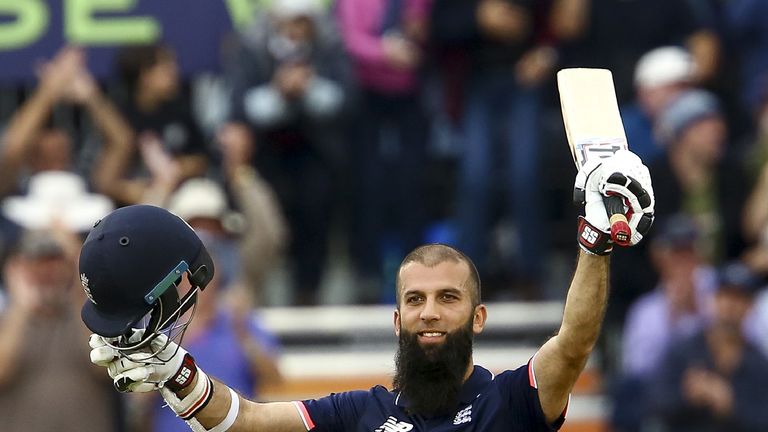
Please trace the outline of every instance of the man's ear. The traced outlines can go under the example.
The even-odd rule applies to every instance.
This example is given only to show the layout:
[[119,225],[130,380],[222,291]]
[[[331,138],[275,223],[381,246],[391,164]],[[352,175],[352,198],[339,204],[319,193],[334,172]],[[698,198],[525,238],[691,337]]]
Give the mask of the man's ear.
[[473,334],[479,334],[482,332],[487,319],[487,309],[484,303],[476,306],[474,310],[473,321]]
[[399,310],[396,309],[394,312],[394,325],[395,333],[399,338],[400,332],[400,328],[401,322],[400,317]]

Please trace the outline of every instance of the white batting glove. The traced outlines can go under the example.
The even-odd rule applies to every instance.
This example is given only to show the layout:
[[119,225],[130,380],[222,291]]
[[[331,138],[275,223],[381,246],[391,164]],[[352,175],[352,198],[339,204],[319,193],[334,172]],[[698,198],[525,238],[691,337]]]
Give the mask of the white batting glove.
[[[166,346],[167,335],[160,335],[151,342],[149,349],[124,354],[109,346],[106,339],[93,333],[89,340],[91,362],[100,366],[106,367],[109,375],[113,380],[116,389],[123,392],[146,392],[157,390],[162,387],[181,370],[188,352],[173,342],[169,342]],[[134,341],[139,341],[144,330],[136,330],[129,340]],[[156,355],[150,353],[162,350]]]
[[588,252],[600,255],[609,254],[614,244],[610,238],[610,225],[609,216],[606,210],[604,198],[614,194],[622,197],[624,204],[624,212],[631,230],[630,245],[634,245],[640,242],[653,223],[655,201],[649,172],[638,156],[628,150],[620,150],[610,157],[602,159],[593,159],[583,166],[577,175],[574,187],[574,200],[579,204],[584,204],[585,216],[579,218],[579,245]]
[[[192,356],[185,350],[162,334],[151,341],[148,348],[128,353],[121,353],[107,344],[108,340],[93,333],[89,339],[91,361],[95,364],[106,368],[117,390],[124,392],[146,392],[158,390],[174,412],[190,424],[193,430],[206,430],[193,419],[194,415],[205,407],[210,400],[213,390],[213,384],[206,374],[197,367]],[[138,342],[141,338],[144,330],[134,330],[134,334],[129,338],[129,342]],[[178,392],[195,382],[191,391],[182,399],[177,396]],[[110,344],[117,339],[109,339]]]

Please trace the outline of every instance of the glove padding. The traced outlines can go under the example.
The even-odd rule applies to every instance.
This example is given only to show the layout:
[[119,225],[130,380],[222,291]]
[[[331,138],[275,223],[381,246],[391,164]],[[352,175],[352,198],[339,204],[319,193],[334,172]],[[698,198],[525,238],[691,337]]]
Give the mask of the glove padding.
[[606,254],[611,251],[613,243],[610,239],[610,227],[609,216],[605,208],[604,198],[613,195],[621,196],[624,203],[624,212],[631,230],[630,245],[638,244],[647,233],[653,223],[655,201],[649,172],[638,156],[627,150],[620,150],[610,157],[588,161],[578,172],[574,187],[574,201],[585,206],[585,216],[579,223],[579,245],[591,253]]
[[[184,366],[191,361],[194,368],[194,362],[185,350],[172,341],[168,342],[167,335],[161,334],[152,340],[149,347],[126,355],[107,345],[107,340],[111,343],[118,339],[108,339],[93,333],[88,340],[91,348],[90,357],[92,363],[106,368],[117,390],[125,392],[147,392],[160,389],[172,378],[176,377]],[[133,342],[141,339],[143,330],[135,330],[129,340]],[[160,351],[157,355],[151,354]]]

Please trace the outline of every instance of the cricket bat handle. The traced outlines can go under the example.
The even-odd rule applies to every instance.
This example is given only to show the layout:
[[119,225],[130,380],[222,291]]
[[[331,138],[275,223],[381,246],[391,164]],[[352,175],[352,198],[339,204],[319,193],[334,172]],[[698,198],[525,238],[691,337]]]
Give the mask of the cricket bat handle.
[[613,195],[604,198],[605,206],[608,214],[611,227],[611,238],[616,245],[623,246],[629,246],[631,237],[631,230],[624,212],[624,204],[622,198],[617,195]]

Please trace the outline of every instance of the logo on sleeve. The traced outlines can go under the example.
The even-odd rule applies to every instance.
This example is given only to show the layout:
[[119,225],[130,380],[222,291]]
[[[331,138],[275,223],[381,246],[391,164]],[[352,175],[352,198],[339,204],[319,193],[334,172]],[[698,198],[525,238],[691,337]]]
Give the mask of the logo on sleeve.
[[389,416],[386,422],[373,432],[407,432],[412,430],[414,426],[406,422],[400,421],[393,416]]
[[471,419],[472,409],[472,405],[471,405],[459,411],[456,415],[453,421],[453,425],[458,425],[471,422],[472,418]]

